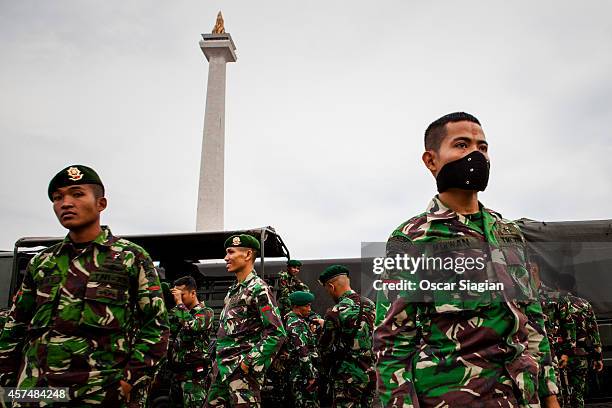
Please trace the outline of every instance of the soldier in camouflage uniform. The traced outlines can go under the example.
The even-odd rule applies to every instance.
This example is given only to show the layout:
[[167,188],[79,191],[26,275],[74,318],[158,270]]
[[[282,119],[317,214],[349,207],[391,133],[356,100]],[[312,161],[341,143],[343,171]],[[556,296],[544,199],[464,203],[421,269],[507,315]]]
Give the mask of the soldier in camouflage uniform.
[[[395,298],[391,290],[379,290],[377,305],[377,325],[374,335],[374,347],[377,359],[377,385],[382,405],[389,407],[494,407],[540,407],[540,402],[549,407],[558,407],[555,395],[558,391],[541,308],[527,267],[523,236],[517,226],[479,203],[477,193],[485,189],[489,173],[488,146],[478,119],[468,114],[459,112],[447,115],[433,122],[425,132],[425,150],[421,159],[436,179],[439,195],[435,196],[425,212],[401,224],[387,241],[387,257],[408,255],[414,258],[446,251],[452,254],[473,253],[472,260],[477,261],[476,253],[483,261],[483,273],[499,282],[512,294],[492,292],[477,294],[465,290],[464,298],[454,298],[453,292],[422,293],[400,290]],[[390,268],[383,277],[385,282],[407,280],[419,284],[425,277],[435,281],[442,279],[459,279],[461,272],[451,269],[449,274],[428,268],[408,272]]]
[[237,282],[230,287],[225,298],[225,304],[220,316],[220,326],[217,333],[216,354],[213,366],[212,382],[208,395],[206,407],[224,406],[241,407],[261,407],[261,389],[264,379],[264,374],[286,338],[286,334],[272,291],[263,279],[257,276],[253,268],[260,246],[259,241],[252,236],[245,234],[231,236],[225,241],[227,271],[236,275]]
[[170,367],[173,374],[171,384],[171,399],[172,405],[178,407],[201,408],[206,400],[206,393],[207,387],[206,380],[210,370],[210,358],[208,350],[214,314],[213,310],[198,300],[196,283],[194,277],[186,276],[176,280],[171,291],[176,306],[169,311],[169,320],[173,340],[170,356]]
[[301,291],[310,292],[309,287],[299,279],[298,275],[302,266],[302,262],[298,260],[289,260],[287,263],[287,271],[281,271],[279,274],[279,287],[277,293],[277,299],[282,318],[283,317],[292,310],[289,295],[296,291]]
[[323,330],[319,344],[324,369],[328,373],[327,378],[332,380],[332,395],[334,407],[363,408],[372,406],[375,388],[374,356],[372,350],[372,336],[375,314],[375,304],[370,300],[361,296],[350,288],[349,271],[344,265],[332,265],[324,270],[319,277],[319,281],[336,303],[324,316]]
[[[538,295],[543,312],[545,323],[545,327],[551,349],[551,353],[559,392],[557,396],[559,402],[562,406],[567,396],[564,392],[562,385],[568,381],[566,369],[569,354],[576,344],[576,327],[570,309],[570,304],[566,296],[562,296],[560,291],[549,286],[542,282],[540,272],[541,259],[533,253],[530,257],[531,272],[538,290]],[[568,400],[565,404],[570,404]]]
[[602,346],[595,314],[591,305],[588,301],[571,294],[575,289],[575,280],[572,275],[562,274],[559,281],[569,304],[569,312],[573,317],[576,330],[576,340],[575,347],[570,351],[567,367],[569,381],[567,393],[569,397],[569,403],[565,406],[573,408],[584,408],[584,398],[589,367],[598,372],[603,371],[603,363]]
[[73,165],[59,172],[50,182],[48,194],[58,221],[70,231],[63,241],[39,253],[30,261],[0,339],[0,385],[29,389],[35,387],[69,387],[70,407],[101,405],[111,407],[144,405],[147,387],[158,363],[167,354],[168,322],[158,276],[150,258],[144,249],[126,240],[113,236],[108,228],[100,226],[100,212],[107,208],[103,185],[95,171],[85,166]]
[[311,321],[307,319],[311,314],[311,304],[314,300],[314,296],[311,292],[296,291],[289,296],[292,306],[292,311],[287,314],[286,319],[287,340],[286,345],[289,356],[288,375],[291,382],[291,391],[295,408],[319,408],[318,391],[318,369],[320,362],[317,346],[317,333],[311,329]]

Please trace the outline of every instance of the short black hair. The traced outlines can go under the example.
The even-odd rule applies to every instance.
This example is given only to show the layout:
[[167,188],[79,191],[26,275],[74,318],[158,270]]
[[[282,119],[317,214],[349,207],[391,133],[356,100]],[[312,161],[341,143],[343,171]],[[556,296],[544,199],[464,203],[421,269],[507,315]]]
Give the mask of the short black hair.
[[197,285],[195,279],[191,276],[184,276],[180,278],[179,278],[174,281],[174,286],[176,287],[180,286],[185,285],[186,289],[191,290],[197,290]]
[[475,123],[481,126],[481,124],[475,116],[465,112],[453,112],[439,118],[430,124],[426,129],[424,138],[425,150],[431,150],[438,151],[442,141],[446,134],[445,125],[448,123],[464,121]]
[[105,191],[103,187],[99,185],[95,184],[91,184],[92,189],[94,196],[96,199],[101,198],[105,196]]

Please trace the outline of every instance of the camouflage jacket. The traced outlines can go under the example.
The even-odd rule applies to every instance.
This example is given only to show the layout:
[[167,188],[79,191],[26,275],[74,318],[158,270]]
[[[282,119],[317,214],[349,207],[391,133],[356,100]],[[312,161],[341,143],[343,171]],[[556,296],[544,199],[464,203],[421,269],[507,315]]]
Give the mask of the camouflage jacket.
[[603,359],[602,352],[602,345],[599,332],[595,314],[591,304],[586,300],[570,294],[567,298],[570,304],[570,312],[575,322],[576,330],[576,348],[571,352],[571,356],[584,357],[596,361],[600,361]]
[[[546,335],[542,310],[537,298],[537,292],[526,266],[524,238],[516,225],[480,204],[479,223],[448,208],[435,196],[426,211],[402,224],[392,233],[387,243],[387,257],[410,253],[416,258],[424,251],[444,250],[461,254],[466,247],[477,248],[486,263],[481,273],[497,278],[516,294],[516,299],[505,293],[496,293],[458,301],[447,296],[423,298],[402,292],[395,298],[388,292],[379,290],[377,304],[377,327],[374,333],[374,346],[377,358],[378,389],[383,405],[417,406],[421,400],[433,405],[456,404],[462,398],[472,399],[481,396],[495,399],[499,392],[512,392],[512,385],[521,392],[515,396],[521,407],[539,406],[539,398],[558,392],[548,339]],[[450,276],[428,276],[432,279],[458,279],[461,275],[451,269]],[[407,274],[398,277],[416,280],[420,275]],[[384,277],[392,280],[398,278],[397,270]],[[497,378],[494,382],[485,379]]]
[[296,291],[303,291],[310,292],[309,287],[304,283],[296,276],[291,275],[288,271],[281,271],[279,274],[279,285],[277,293],[277,298],[280,309],[282,314],[288,313],[291,309],[291,304],[289,298],[290,294]]
[[202,302],[196,305],[190,310],[185,304],[181,303],[170,310],[169,317],[171,334],[174,339],[172,346],[171,358],[173,371],[182,371],[184,370],[205,368],[209,366],[209,353],[208,349],[212,330],[214,311]]
[[289,356],[289,368],[291,377],[298,377],[308,379],[313,379],[318,377],[318,372],[319,356],[317,348],[317,335],[311,329],[309,320],[302,317],[293,312],[289,312],[286,317],[287,342],[286,345]]
[[542,308],[545,321],[545,326],[551,349],[557,356],[565,355],[569,355],[571,351],[576,345],[576,327],[570,309],[570,304],[566,296],[560,296],[560,292],[553,289],[542,283],[538,291],[540,301]]
[[218,370],[221,381],[225,379],[237,369],[243,360],[249,367],[249,371],[262,378],[263,374],[286,339],[286,335],[275,299],[267,283],[253,271],[241,282],[237,282],[230,287],[224,301],[224,307],[220,316],[220,324],[217,334],[216,355],[214,369]]
[[332,378],[338,375],[349,374],[355,377],[356,381],[368,382],[367,378],[373,378],[373,373],[374,356],[372,350],[372,334],[375,316],[375,305],[371,300],[361,296],[351,289],[342,294],[335,305],[325,313],[323,329],[319,343],[321,358],[327,373],[331,372]]
[[25,388],[49,386],[54,387],[70,387],[70,398],[86,396],[92,402],[109,386],[116,387],[120,378],[134,385],[150,379],[158,363],[166,354],[168,342],[168,320],[157,273],[150,258],[144,249],[126,240],[114,237],[108,228],[104,227],[99,236],[82,250],[75,247],[67,236],[62,242],[40,252],[30,261],[7,322],[0,338],[0,370],[3,384]]

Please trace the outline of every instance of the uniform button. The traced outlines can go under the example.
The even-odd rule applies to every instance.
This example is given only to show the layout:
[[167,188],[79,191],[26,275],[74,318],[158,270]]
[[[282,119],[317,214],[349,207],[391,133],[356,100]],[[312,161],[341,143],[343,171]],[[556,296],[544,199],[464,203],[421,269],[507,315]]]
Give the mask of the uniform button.
[[466,159],[469,161],[471,161],[471,158]]
[[466,184],[469,185],[470,183],[470,181],[468,180],[466,180]]
[[473,172],[474,169],[472,168],[470,168],[470,172]]

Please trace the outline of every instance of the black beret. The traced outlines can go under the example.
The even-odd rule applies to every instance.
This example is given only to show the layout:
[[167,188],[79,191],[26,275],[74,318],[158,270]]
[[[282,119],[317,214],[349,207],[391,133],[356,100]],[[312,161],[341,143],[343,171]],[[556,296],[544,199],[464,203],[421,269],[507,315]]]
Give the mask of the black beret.
[[96,184],[102,187],[104,193],[104,186],[99,176],[92,168],[82,165],[71,165],[58,172],[51,180],[48,187],[48,195],[50,200],[52,200],[52,195],[57,189],[68,186],[87,184]]
[[303,291],[295,291],[297,292],[292,292],[289,296],[290,301],[292,306],[303,306],[309,304],[313,302],[315,297],[312,293]]
[[224,246],[227,250],[228,247],[242,247],[254,249],[260,251],[260,244],[258,240],[254,237],[250,235],[246,234],[241,234],[239,235],[234,235],[230,237],[225,241]]
[[290,267],[300,267],[302,266],[302,262],[298,260],[290,260],[287,262],[287,266]]
[[343,265],[332,265],[328,267],[320,274],[319,281],[322,284],[324,284],[331,279],[335,277],[340,275],[344,275],[348,276],[349,272],[348,268]]

